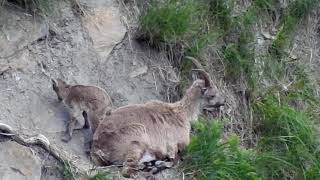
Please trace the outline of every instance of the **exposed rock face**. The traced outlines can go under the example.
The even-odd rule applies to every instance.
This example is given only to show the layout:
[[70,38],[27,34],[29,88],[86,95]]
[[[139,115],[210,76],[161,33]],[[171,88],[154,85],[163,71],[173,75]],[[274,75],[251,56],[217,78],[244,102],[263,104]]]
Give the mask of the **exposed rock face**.
[[[46,136],[52,144],[56,145],[64,151],[75,156],[75,160],[80,167],[88,169],[92,167],[84,152],[84,131],[76,131],[71,142],[65,143],[60,140],[62,133],[65,129],[65,122],[68,118],[67,111],[58,101],[52,88],[50,80],[42,71],[44,71],[53,78],[61,78],[71,83],[97,85],[107,90],[114,101],[115,107],[135,103],[141,103],[153,99],[167,100],[167,92],[173,86],[176,77],[165,54],[154,51],[149,48],[125,37],[126,29],[120,20],[121,15],[116,0],[103,0],[87,1],[81,0],[80,2],[87,12],[89,16],[82,16],[74,14],[69,1],[60,1],[54,4],[56,11],[45,22],[43,19],[31,16],[11,7],[3,7],[0,12],[0,122],[8,124],[21,133],[28,135],[40,133]],[[0,159],[0,180],[3,173],[9,173],[10,179],[20,179],[19,172],[8,168],[7,159]],[[19,144],[8,148],[7,144],[0,143],[0,158],[9,158],[8,152],[22,150]],[[30,163],[31,171],[38,173],[27,174],[32,180],[39,179],[41,171],[40,163]],[[19,153],[13,163],[19,165],[19,160],[24,159]],[[55,179],[55,175],[49,176],[42,174],[42,179]],[[27,158],[38,159],[35,154]],[[13,168],[21,168],[21,172],[26,173],[22,166]],[[50,164],[51,159],[45,159],[46,163]],[[52,163],[53,168],[58,164]],[[43,64],[43,69],[38,65]],[[115,44],[119,44],[115,50]],[[170,82],[165,78],[170,78]]]
[[1,8],[0,13],[0,58],[2,58],[10,56],[17,52],[17,51],[22,49],[39,38],[46,36],[48,32],[49,27],[42,21],[38,18],[35,18],[25,13],[20,12],[8,7],[9,8]]
[[93,46],[96,52],[100,55],[100,59],[102,62],[106,60],[107,57],[110,53],[115,45],[119,43],[123,39],[126,32],[125,26],[121,23],[120,19],[121,15],[117,6],[113,0],[102,1],[100,0],[95,1],[81,0],[80,3],[82,5],[88,10],[82,19],[83,19],[84,25],[88,31],[91,38],[93,42]]
[[6,141],[8,142],[0,142],[0,179],[3,180],[40,180],[41,172],[41,164],[40,160],[33,152],[30,148],[23,146],[11,141]]

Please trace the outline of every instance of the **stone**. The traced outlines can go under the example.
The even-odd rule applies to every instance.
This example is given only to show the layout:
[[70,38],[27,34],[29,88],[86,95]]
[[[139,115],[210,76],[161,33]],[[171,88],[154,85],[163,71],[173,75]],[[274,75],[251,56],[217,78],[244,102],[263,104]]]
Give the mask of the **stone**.
[[269,40],[272,39],[270,40],[274,40],[276,37],[272,35],[268,32],[261,32],[261,34],[264,38],[264,39]]
[[85,15],[83,18],[84,25],[88,31],[91,39],[92,39],[93,45],[96,51],[100,56],[100,60],[104,62],[114,47],[116,45],[121,42],[125,35],[126,31],[126,27],[122,23],[120,19],[121,15],[118,7],[116,7],[116,3],[112,1],[91,1],[93,2],[85,1],[80,1],[80,3],[85,5],[90,11],[86,11]]
[[41,174],[41,162],[39,158],[34,154],[32,152],[30,148],[21,145],[15,142],[11,141],[7,141],[5,142],[0,142],[0,180],[40,180]]
[[47,24],[43,23],[45,22],[39,18],[32,17],[31,15],[21,12],[17,9],[11,8],[2,8],[0,12],[0,58],[4,58],[10,56],[14,54],[18,51],[26,47],[33,42],[42,37],[45,37],[48,33],[49,28]]
[[132,78],[134,78],[141,75],[146,74],[148,70],[148,67],[147,66],[143,66],[139,68],[138,68],[131,72],[129,76]]

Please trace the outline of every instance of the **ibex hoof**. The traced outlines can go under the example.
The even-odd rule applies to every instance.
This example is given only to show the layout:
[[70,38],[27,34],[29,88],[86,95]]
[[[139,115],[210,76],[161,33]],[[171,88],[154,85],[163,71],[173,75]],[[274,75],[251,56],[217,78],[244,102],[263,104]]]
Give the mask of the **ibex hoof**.
[[71,140],[71,136],[68,134],[64,134],[61,139],[63,142],[69,142]]

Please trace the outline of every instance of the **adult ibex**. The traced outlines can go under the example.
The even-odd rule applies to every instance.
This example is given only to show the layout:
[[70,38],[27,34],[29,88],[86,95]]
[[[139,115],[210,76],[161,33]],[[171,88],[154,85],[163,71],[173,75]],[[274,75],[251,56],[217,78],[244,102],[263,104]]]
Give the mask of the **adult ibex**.
[[143,162],[155,160],[171,159],[173,160],[177,159],[177,153],[185,148],[190,143],[190,136],[191,122],[197,120],[201,107],[205,108],[218,107],[224,104],[224,99],[218,93],[207,73],[202,70],[198,70],[201,78],[194,81],[191,87],[187,90],[185,95],[180,101],[173,103],[167,103],[159,101],[150,101],[144,104],[136,104],[124,106],[112,111],[111,115],[106,117],[99,125],[94,135],[91,151],[91,158],[96,165],[108,165],[113,164],[124,165],[123,172],[124,176],[129,177],[134,174]]
[[67,106],[69,110],[70,118],[67,125],[66,131],[62,139],[62,140],[66,142],[71,140],[72,135],[73,131],[76,127],[76,124],[79,123],[80,118],[84,117],[84,123],[83,128],[90,128],[93,133],[98,125],[100,121],[102,121],[106,116],[106,115],[110,114],[112,106],[112,101],[110,97],[106,91],[101,88],[96,86],[74,85],[69,85],[64,81],[60,79],[54,80],[53,78],[52,81],[53,89],[56,93],[59,101],[61,101]]

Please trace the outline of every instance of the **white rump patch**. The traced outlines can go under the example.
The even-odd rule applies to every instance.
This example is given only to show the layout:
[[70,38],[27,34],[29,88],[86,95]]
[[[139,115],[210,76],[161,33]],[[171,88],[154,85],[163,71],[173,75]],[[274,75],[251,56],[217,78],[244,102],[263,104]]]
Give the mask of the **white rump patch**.
[[143,155],[139,162],[140,163],[150,162],[154,160],[156,160],[155,156],[149,153],[151,152],[147,151],[143,154]]

